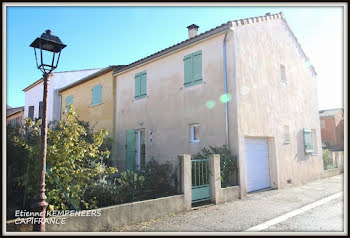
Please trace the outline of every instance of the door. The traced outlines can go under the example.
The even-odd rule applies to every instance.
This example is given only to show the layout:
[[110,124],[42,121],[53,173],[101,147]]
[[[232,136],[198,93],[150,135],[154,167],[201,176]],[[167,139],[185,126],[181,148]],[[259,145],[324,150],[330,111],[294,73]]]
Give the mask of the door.
[[268,148],[267,139],[251,139],[245,138],[245,146],[246,168],[247,192],[249,192],[258,190],[270,187],[270,173],[269,169]]
[[195,203],[209,200],[211,199],[210,192],[210,186],[209,173],[210,175],[209,166],[209,159],[205,158],[203,159],[192,159],[191,162],[192,185],[192,203]]
[[135,151],[135,133],[136,133],[134,129],[132,129],[126,131],[126,170],[130,170],[133,171],[134,169]]
[[136,167],[137,171],[141,171],[140,170],[145,168],[145,129],[141,129],[137,130],[137,138],[136,143],[137,141],[136,148]]

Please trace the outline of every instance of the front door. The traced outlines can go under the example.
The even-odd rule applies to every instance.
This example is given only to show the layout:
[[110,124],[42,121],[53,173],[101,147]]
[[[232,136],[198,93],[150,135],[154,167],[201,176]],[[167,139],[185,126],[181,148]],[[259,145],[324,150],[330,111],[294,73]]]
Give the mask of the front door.
[[137,171],[139,171],[145,167],[145,129],[139,129],[138,131],[137,129],[136,147],[136,167]]
[[135,129],[131,129],[126,131],[126,170],[136,171],[134,170],[140,171],[145,165],[145,129],[141,129],[133,130]]

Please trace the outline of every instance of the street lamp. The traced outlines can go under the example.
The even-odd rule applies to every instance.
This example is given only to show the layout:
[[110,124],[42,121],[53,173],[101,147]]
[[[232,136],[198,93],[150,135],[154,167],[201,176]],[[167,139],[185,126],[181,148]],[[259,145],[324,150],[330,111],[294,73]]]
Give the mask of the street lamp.
[[[57,67],[62,49],[67,46],[56,36],[52,35],[50,30],[46,30],[40,37],[36,38],[34,42],[29,46],[34,48],[36,63],[37,68],[43,72],[43,110],[41,130],[41,149],[40,172],[40,193],[35,197],[36,203],[35,201],[34,208],[40,212],[40,216],[41,220],[33,225],[33,231],[38,231],[45,232],[45,223],[46,209],[48,205],[47,201],[46,203],[45,188],[46,158],[47,144],[47,120],[48,98],[48,91],[49,81],[51,77],[51,72]],[[43,54],[47,53],[51,57],[45,60]],[[39,50],[40,58],[38,63],[37,50]],[[56,60],[55,59],[56,53],[58,56]]]

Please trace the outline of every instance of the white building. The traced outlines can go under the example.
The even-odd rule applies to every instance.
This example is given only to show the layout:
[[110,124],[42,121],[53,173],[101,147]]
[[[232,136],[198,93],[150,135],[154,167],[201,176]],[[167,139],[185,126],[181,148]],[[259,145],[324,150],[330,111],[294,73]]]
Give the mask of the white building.
[[[48,121],[54,121],[60,119],[60,106],[61,100],[57,90],[81,79],[100,70],[100,68],[95,69],[91,69],[70,71],[58,72],[54,72],[52,77],[49,82],[48,108]],[[40,113],[38,112],[42,110],[43,92],[43,79],[42,78],[22,90],[25,92],[25,96],[24,117],[29,117],[33,119],[40,118]]]

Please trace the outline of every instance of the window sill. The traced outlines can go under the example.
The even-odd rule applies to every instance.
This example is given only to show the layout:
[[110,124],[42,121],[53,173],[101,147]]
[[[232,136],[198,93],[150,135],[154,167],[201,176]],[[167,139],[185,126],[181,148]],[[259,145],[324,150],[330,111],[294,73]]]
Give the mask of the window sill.
[[187,88],[193,86],[198,85],[203,83],[203,80],[198,81],[187,84],[184,84],[184,87]]
[[101,103],[90,105],[90,107],[93,107],[104,104],[101,102]]
[[283,145],[287,145],[292,143],[289,141],[285,141],[284,140]]
[[201,142],[199,141],[190,141],[190,144],[199,144]]
[[138,100],[142,99],[147,98],[147,95],[143,95],[145,96],[135,97],[134,98],[135,101]]

